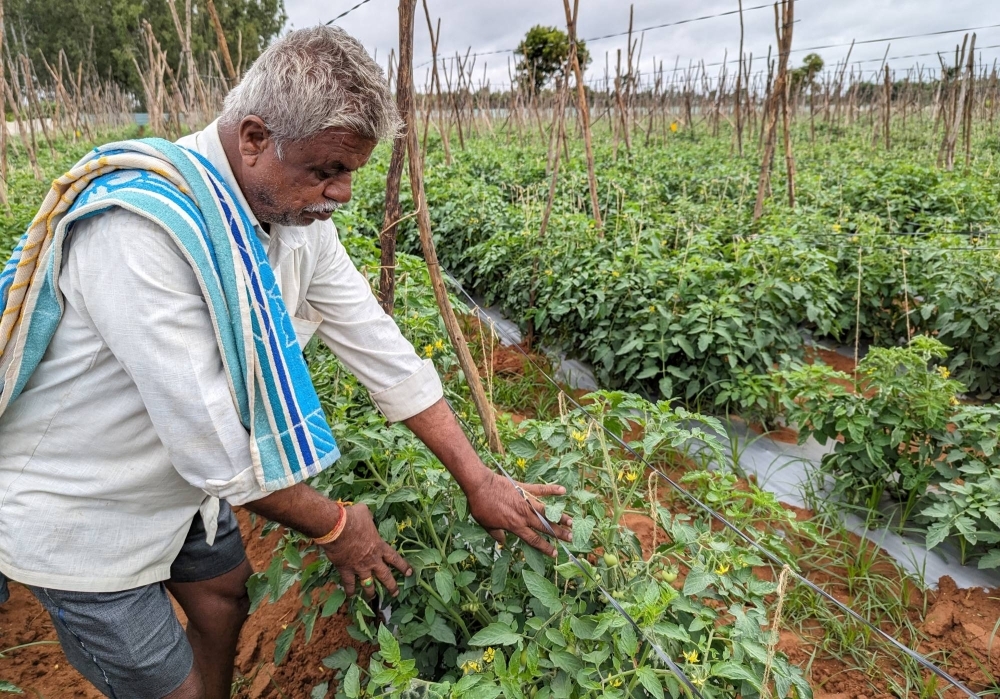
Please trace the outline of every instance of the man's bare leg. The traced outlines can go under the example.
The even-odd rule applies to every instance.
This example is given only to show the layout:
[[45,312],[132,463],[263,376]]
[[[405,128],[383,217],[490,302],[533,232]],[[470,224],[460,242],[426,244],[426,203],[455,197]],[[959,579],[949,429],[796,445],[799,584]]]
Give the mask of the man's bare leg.
[[[194,653],[196,667],[204,683],[204,699],[229,699],[237,644],[240,632],[246,620],[250,603],[245,584],[253,571],[247,560],[230,572],[208,580],[190,583],[166,582],[167,588],[181,606],[188,618],[187,635]],[[187,695],[181,694],[176,699],[187,699]],[[190,695],[197,698],[203,695]]]
[[188,676],[180,686],[161,699],[207,699],[198,666],[196,662]]

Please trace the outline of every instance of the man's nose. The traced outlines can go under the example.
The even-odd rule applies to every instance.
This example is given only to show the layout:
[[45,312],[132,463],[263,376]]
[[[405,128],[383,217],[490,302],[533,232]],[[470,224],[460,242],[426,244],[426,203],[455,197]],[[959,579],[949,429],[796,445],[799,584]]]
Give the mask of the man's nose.
[[325,188],[323,193],[325,197],[334,201],[344,204],[350,201],[352,193],[352,179],[350,173],[345,174],[330,181]]

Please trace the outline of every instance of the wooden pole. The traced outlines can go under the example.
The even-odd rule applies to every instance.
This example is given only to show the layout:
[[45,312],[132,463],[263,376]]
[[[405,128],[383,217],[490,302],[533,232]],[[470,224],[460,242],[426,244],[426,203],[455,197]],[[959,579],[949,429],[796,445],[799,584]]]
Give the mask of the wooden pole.
[[603,227],[600,210],[591,134],[588,105],[584,87],[582,71],[577,50],[576,25],[579,7],[579,0],[574,0],[574,6],[571,11],[569,0],[563,0],[564,7],[570,44],[570,60],[575,75],[578,101],[579,116],[583,131],[588,170],[589,187],[594,221],[599,232]]
[[0,120],[0,200],[9,213],[10,209],[8,198],[7,184],[8,174],[7,131],[5,109],[7,97],[5,88],[4,67],[2,56],[2,46],[5,35],[4,20],[4,10],[3,1],[0,0],[0,116],[3,116]]
[[738,0],[738,4],[740,24],[740,38],[738,60],[738,66],[735,90],[735,97],[734,101],[735,107],[737,149],[738,156],[742,157],[743,153],[743,125],[741,103],[741,96],[743,69],[743,52],[745,31],[742,4],[742,0]]
[[233,86],[238,82],[238,75],[232,61],[227,42],[220,19],[213,0],[207,0],[207,7],[212,23],[216,35],[219,51],[222,56],[230,81]]
[[[400,214],[399,191],[407,144],[406,135],[401,133],[395,137],[386,183],[385,211],[383,228],[380,234],[381,259],[380,266],[380,303],[386,314],[392,316],[394,305],[397,229]],[[399,7],[399,62],[396,81],[397,93],[397,109],[403,121],[410,112],[412,93],[407,82],[398,77],[412,74],[412,63],[413,19],[415,12],[415,0],[401,0]]]
[[[424,188],[416,115],[412,98],[413,88],[412,68],[404,71],[403,66],[412,66],[412,56],[404,53],[404,42],[400,41],[400,68],[397,75],[397,89],[404,92],[408,110],[404,116],[410,182],[422,247],[436,300],[449,337],[456,352],[491,450],[503,454],[503,448],[496,426],[495,415],[481,383],[478,371],[451,304],[443,278],[432,235],[430,218]],[[402,33],[408,26],[411,35],[405,44],[405,50],[412,54],[412,26],[416,0],[400,0],[400,25]]]

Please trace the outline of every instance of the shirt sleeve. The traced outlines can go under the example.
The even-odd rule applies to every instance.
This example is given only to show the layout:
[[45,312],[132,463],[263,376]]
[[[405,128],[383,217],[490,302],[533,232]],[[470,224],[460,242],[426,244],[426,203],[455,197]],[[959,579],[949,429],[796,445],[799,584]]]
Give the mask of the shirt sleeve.
[[432,362],[420,358],[409,341],[404,338],[394,320],[383,311],[364,276],[355,267],[331,224],[322,245],[314,275],[307,290],[306,300],[322,317],[317,332],[334,353],[368,389],[372,398],[389,421],[398,422],[420,413],[442,398],[443,391],[439,377]]
[[75,224],[65,264],[76,266],[82,300],[95,329],[135,383],[153,425],[175,469],[187,482],[211,495],[239,505],[267,495],[257,484],[251,461],[249,433],[241,423],[223,364],[210,314],[197,277],[178,246],[164,229],[138,214],[118,209]]

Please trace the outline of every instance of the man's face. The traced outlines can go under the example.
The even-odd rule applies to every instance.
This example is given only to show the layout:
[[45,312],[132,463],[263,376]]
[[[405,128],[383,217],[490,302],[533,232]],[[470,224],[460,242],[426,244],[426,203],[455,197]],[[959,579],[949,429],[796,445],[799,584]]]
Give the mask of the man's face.
[[317,220],[328,220],[337,207],[350,201],[352,173],[367,163],[376,143],[343,128],[329,128],[307,139],[284,144],[282,148],[282,158],[278,159],[274,143],[263,124],[255,117],[248,117],[240,127],[240,152],[242,159],[241,187],[253,213],[263,223],[303,227]]

